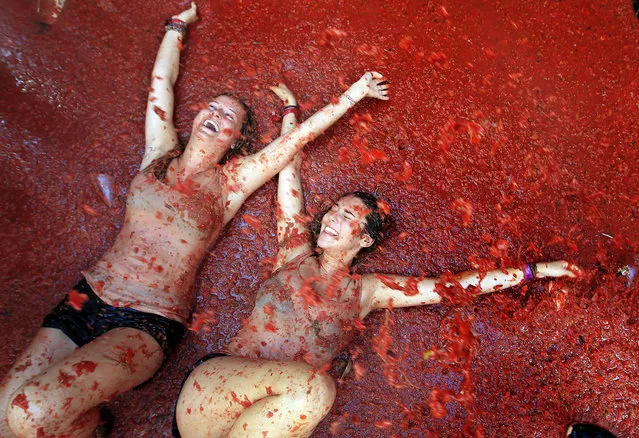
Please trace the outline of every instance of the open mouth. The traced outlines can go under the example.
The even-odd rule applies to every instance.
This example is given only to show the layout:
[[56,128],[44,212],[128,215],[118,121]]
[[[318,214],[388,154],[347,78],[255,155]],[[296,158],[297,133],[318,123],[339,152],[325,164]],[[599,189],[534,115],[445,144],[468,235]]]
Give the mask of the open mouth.
[[328,226],[327,225],[324,229],[324,232],[329,235],[334,237],[338,236],[338,232],[332,228]]
[[220,129],[216,122],[210,119],[208,119],[204,121],[203,126],[206,130],[211,131],[211,133],[219,133]]

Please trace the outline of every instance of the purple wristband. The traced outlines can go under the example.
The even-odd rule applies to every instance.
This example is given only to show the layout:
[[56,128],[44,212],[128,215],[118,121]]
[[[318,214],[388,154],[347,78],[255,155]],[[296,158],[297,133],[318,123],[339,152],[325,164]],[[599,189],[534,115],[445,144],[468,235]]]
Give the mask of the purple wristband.
[[533,269],[530,264],[526,264],[523,273],[524,271],[524,280],[526,281],[530,281],[534,279],[535,279],[535,275]]

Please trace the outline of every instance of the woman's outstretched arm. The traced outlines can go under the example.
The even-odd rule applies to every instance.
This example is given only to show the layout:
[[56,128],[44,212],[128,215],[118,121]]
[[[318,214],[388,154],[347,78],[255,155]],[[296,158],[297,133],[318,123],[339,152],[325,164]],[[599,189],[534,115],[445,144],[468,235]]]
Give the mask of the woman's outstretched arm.
[[[392,307],[404,307],[439,303],[442,299],[435,289],[440,279],[408,277],[394,275],[366,274],[362,280],[362,317],[371,311],[380,308],[387,308],[392,303]],[[563,261],[554,261],[527,265],[527,272],[516,268],[489,271],[482,279],[479,273],[475,271],[460,273],[453,277],[464,289],[473,286],[478,288],[480,294],[490,293],[518,285],[525,280],[554,277],[574,277],[581,271],[576,265]]]
[[283,168],[305,144],[313,140],[334,123],[359,101],[366,97],[371,97],[383,100],[388,100],[388,84],[381,74],[374,72],[368,72],[345,92],[341,95],[336,103],[332,103],[320,110],[286,135],[278,138],[257,153],[240,159],[225,166],[225,172],[230,186],[237,187],[236,191],[229,193],[229,204],[228,211],[233,213],[239,209],[246,198]]
[[145,130],[145,154],[141,165],[141,169],[145,168],[152,162],[175,148],[179,141],[173,124],[174,104],[174,93],[173,88],[178,76],[180,52],[184,34],[187,26],[197,20],[197,9],[195,3],[192,3],[190,8],[173,17],[167,27],[166,32],[158,52],[153,69],[146,111]]
[[[305,213],[300,170],[302,159],[301,154],[296,154],[292,161],[281,170],[278,177],[278,187],[276,213],[277,223],[278,255],[273,270],[276,270],[289,261],[312,248]],[[297,125],[296,115],[297,111],[297,102],[292,92],[283,84],[270,88],[282,101],[284,106],[282,120],[281,136],[284,136],[291,132]]]

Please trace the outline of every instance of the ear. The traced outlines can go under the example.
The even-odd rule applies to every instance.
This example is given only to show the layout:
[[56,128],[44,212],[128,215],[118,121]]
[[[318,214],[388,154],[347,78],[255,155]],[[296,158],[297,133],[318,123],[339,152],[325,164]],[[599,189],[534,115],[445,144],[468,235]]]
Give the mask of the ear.
[[374,239],[367,233],[363,233],[360,237],[360,246],[363,248],[367,248],[373,245],[374,241]]

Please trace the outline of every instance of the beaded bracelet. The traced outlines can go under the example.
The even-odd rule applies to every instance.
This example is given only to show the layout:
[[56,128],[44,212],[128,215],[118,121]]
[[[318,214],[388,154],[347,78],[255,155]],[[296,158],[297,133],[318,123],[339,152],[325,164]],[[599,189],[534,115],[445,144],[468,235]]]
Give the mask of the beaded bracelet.
[[174,17],[172,17],[167,20],[165,27],[165,31],[173,30],[177,32],[182,36],[184,36],[186,32],[187,25],[184,21]]
[[298,105],[288,105],[283,108],[281,115],[282,118],[288,114],[292,113],[293,114],[297,117],[299,116],[299,112]]
[[526,264],[524,270],[524,280],[529,281],[535,279],[536,270],[536,266],[533,264],[534,265],[528,264]]

